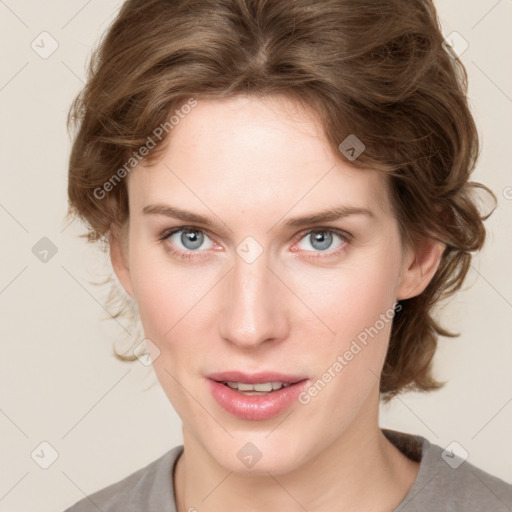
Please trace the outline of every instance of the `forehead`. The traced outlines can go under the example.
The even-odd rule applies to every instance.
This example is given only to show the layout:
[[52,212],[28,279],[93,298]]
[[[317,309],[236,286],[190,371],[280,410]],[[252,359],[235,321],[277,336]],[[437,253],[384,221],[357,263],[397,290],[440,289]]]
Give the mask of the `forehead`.
[[181,206],[194,205],[204,210],[210,204],[221,205],[224,210],[263,212],[288,210],[297,206],[321,208],[342,205],[365,207],[372,204],[374,209],[388,210],[388,189],[384,175],[375,171],[351,167],[341,154],[335,154],[324,133],[321,121],[315,113],[284,97],[265,97],[240,96],[234,98],[218,100],[200,100],[190,112],[182,117],[171,133],[166,149],[159,160],[150,166],[139,165],[129,176],[129,188],[130,204],[139,210],[149,203],[181,200]]

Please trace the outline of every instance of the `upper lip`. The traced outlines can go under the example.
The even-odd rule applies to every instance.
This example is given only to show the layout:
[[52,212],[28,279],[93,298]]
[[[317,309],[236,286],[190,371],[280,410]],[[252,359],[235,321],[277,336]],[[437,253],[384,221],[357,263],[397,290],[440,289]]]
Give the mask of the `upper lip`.
[[285,374],[274,372],[270,372],[246,373],[238,371],[228,371],[208,374],[206,378],[219,382],[238,382],[252,384],[275,382],[289,383],[292,384],[307,379],[307,376]]

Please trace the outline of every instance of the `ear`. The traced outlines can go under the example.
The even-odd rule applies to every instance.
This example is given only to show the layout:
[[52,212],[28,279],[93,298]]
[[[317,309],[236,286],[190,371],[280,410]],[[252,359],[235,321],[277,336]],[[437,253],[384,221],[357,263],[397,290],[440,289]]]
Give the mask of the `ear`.
[[128,261],[127,229],[114,227],[110,230],[109,237],[109,245],[111,264],[118,279],[127,293],[132,297],[134,297],[133,289]]
[[397,300],[407,299],[418,295],[422,293],[434,276],[440,263],[442,255],[446,246],[444,243],[431,239],[426,239],[414,247],[407,250],[403,262],[401,274],[397,292]]

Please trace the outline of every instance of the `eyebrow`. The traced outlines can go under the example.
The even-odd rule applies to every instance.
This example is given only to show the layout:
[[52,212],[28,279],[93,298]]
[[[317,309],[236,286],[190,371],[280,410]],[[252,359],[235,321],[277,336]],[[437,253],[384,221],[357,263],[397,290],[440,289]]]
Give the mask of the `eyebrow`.
[[[361,207],[351,206],[337,206],[339,207],[328,208],[320,211],[305,215],[288,219],[284,224],[285,227],[293,228],[330,222],[350,216],[359,215],[364,215],[373,218],[377,217],[370,209]],[[181,220],[187,222],[201,224],[210,227],[221,227],[226,223],[219,222],[208,216],[177,208],[168,204],[155,204],[145,206],[142,211],[143,214],[154,215],[160,215]]]

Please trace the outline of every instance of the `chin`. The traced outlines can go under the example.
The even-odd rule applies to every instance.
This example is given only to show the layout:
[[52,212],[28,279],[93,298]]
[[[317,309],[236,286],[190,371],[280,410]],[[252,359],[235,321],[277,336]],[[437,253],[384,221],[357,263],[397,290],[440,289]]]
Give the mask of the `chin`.
[[[237,435],[223,446],[218,444],[212,445],[209,439],[210,446],[206,446],[210,454],[217,464],[234,473],[241,475],[268,476],[268,472],[274,475],[286,474],[294,471],[316,454],[313,445],[308,457],[307,448],[304,444],[303,437],[296,433],[292,435],[278,435],[276,431],[270,435],[266,432],[257,434],[245,433]],[[269,436],[266,440],[265,436]]]

